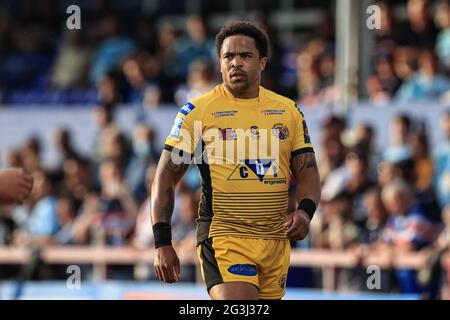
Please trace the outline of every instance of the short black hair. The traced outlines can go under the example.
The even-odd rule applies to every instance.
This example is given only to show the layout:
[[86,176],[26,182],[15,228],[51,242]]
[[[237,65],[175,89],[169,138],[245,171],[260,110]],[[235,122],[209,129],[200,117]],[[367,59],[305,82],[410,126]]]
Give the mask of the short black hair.
[[269,56],[269,42],[267,34],[261,29],[252,23],[245,21],[235,21],[237,22],[232,22],[223,26],[219,32],[216,37],[216,47],[218,56],[220,56],[220,51],[224,40],[228,37],[235,35],[242,35],[250,37],[254,39],[257,48],[259,52],[261,58]]

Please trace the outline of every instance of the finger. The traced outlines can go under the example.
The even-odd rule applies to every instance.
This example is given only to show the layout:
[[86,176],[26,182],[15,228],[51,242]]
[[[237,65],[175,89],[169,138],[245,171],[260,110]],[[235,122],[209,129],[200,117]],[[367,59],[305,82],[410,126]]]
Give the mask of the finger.
[[18,189],[18,194],[20,195],[24,195],[26,196],[30,194],[31,190],[30,185],[24,184],[22,184]]
[[178,281],[181,279],[181,274],[180,265],[179,261],[177,261],[174,266],[174,270],[175,280]]
[[297,226],[294,222],[289,229],[287,229],[285,233],[287,237],[292,237],[292,235],[298,231],[297,228]]
[[283,225],[285,228],[289,228],[292,225],[293,215],[289,215]]
[[170,267],[170,266],[167,267],[168,281],[170,283],[177,282],[178,280],[178,275],[175,268],[176,262],[174,265]]
[[153,266],[154,272],[158,280],[162,280],[157,266],[153,265],[155,266]]
[[170,283],[171,282],[170,279],[169,274],[167,268],[168,267],[162,266],[161,268],[161,272],[163,277],[163,281],[166,282]]
[[22,184],[26,189],[31,190],[31,189],[33,185],[33,181],[31,177],[28,179],[26,176],[25,178],[22,183]]
[[162,273],[160,269],[160,266],[154,266],[154,270],[157,277],[160,281],[164,281],[164,279],[162,275]]
[[33,177],[31,175],[25,174],[23,176],[23,180],[28,183],[31,184],[33,181]]
[[294,240],[303,240],[306,236],[308,232],[308,228],[306,226],[302,225],[300,225],[298,229],[291,235],[291,238]]

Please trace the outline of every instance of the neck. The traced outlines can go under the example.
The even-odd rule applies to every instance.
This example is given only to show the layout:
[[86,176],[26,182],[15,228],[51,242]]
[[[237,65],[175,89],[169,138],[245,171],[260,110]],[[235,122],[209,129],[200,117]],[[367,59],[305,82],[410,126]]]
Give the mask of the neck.
[[240,91],[236,91],[231,88],[226,84],[225,85],[226,89],[232,94],[234,98],[241,99],[251,99],[259,97],[259,85],[254,87],[249,88],[245,90]]

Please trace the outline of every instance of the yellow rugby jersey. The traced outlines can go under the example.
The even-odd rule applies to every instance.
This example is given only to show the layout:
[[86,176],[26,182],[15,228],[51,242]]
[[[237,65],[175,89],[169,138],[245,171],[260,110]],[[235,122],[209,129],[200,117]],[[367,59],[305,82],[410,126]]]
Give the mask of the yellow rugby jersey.
[[165,143],[165,149],[170,151],[174,149],[198,165],[202,179],[202,195],[197,220],[198,228],[197,239],[199,243],[209,237],[223,235],[252,238],[285,239],[283,225],[288,204],[288,193],[290,173],[290,159],[295,154],[313,151],[305,120],[294,101],[261,87],[257,99],[236,99],[222,83],[208,93],[185,104],[179,111]]

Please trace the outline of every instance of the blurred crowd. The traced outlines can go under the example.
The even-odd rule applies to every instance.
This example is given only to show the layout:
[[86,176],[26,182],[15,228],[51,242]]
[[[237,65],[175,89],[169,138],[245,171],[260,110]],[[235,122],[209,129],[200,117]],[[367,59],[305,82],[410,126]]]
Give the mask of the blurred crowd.
[[[43,167],[42,141],[32,136],[23,145],[8,151],[6,166],[23,168],[35,178],[31,197],[22,206],[0,206],[0,245],[34,248],[37,252],[45,245],[82,245],[133,246],[140,249],[152,248],[153,242],[149,210],[150,189],[161,150],[155,147],[155,129],[140,121],[130,136],[122,132],[116,124],[117,103],[133,103],[155,108],[164,103],[180,104],[209,90],[218,82],[214,42],[202,16],[188,16],[184,35],[180,34],[169,21],[158,26],[149,18],[128,19],[113,13],[88,16],[86,27],[79,31],[60,31],[60,24],[51,19],[51,1],[41,1],[49,6],[30,1],[32,20],[19,5],[15,15],[0,13],[0,89],[3,93],[3,100],[9,103],[64,103],[95,102],[98,106],[92,110],[93,121],[97,129],[96,140],[89,154],[82,154],[74,147],[72,133],[63,127],[55,131],[54,140],[59,159],[57,167]],[[361,256],[374,251],[415,251],[427,248],[435,253],[425,269],[417,271],[408,269],[384,270],[382,290],[416,293],[436,297],[443,281],[438,258],[448,249],[450,234],[450,111],[441,117],[441,133],[445,141],[436,154],[431,154],[428,127],[410,115],[399,114],[391,120],[389,138],[381,151],[374,142],[377,132],[366,122],[350,128],[343,118],[331,115],[321,126],[320,144],[315,147],[323,187],[321,204],[312,222],[310,235],[304,241],[292,243],[293,247],[341,250],[353,250]],[[404,25],[397,24],[388,2],[381,4],[382,29],[377,32],[373,61],[373,75],[366,81],[370,100],[381,104],[394,99],[405,102],[441,98],[449,91],[450,45],[450,7],[447,1],[408,0],[406,4],[408,19]],[[335,56],[333,23],[328,20],[305,45],[286,47],[279,43],[273,29],[261,20],[272,39],[272,62],[264,77],[264,85],[301,102],[303,106],[334,102],[337,93],[334,87]],[[173,221],[173,238],[176,249],[183,252],[195,251],[195,229],[201,182],[197,168],[190,167],[177,188]],[[65,272],[43,264],[38,260],[24,269],[14,266],[0,266],[0,277],[5,278],[20,275],[29,279],[52,279],[66,276]],[[337,288],[364,290],[367,276],[364,269],[340,270],[336,282]],[[321,287],[314,269],[293,267],[287,285]],[[133,266],[108,267],[108,279],[132,279],[139,276]],[[194,271],[187,266],[182,279],[194,281]],[[292,182],[289,212],[296,207]],[[145,274],[138,277],[154,279],[150,266]]]
[[[325,119],[320,128],[320,142],[315,148],[322,184],[322,199],[312,223],[310,234],[306,240],[292,243],[293,247],[352,251],[361,257],[374,252],[416,251],[429,248],[434,254],[424,270],[391,270],[382,278],[390,280],[382,285],[384,291],[396,290],[413,293],[425,293],[435,297],[439,291],[444,271],[440,270],[439,257],[447,251],[450,239],[450,110],[441,117],[440,125],[444,143],[436,148],[436,155],[430,152],[428,129],[420,120],[406,114],[399,114],[391,119],[388,142],[379,150],[374,141],[377,134],[369,123],[360,123],[350,128],[343,119],[333,115]],[[32,137],[16,150],[8,150],[7,167],[20,167],[33,175],[35,182],[30,198],[21,206],[0,206],[0,245],[32,248],[38,250],[47,245],[69,246],[73,245],[132,246],[138,249],[153,248],[153,239],[149,210],[150,189],[161,150],[155,150],[155,132],[147,123],[138,123],[130,136],[121,131],[115,123],[115,108],[105,105],[93,110],[92,115],[97,129],[96,140],[89,155],[81,155],[73,146],[71,133],[63,127],[55,131],[54,142],[58,152],[58,165],[51,168],[42,166],[41,141]],[[175,248],[184,253],[195,251],[196,218],[201,189],[201,180],[197,169],[191,165],[177,188],[173,221],[173,236]],[[335,285],[342,290],[363,290],[367,276],[364,268],[341,271]],[[288,285],[320,287],[314,269],[294,267]],[[108,278],[131,279],[138,276],[132,266],[110,267]],[[38,279],[58,277],[58,273],[47,273],[33,265],[35,269],[34,277]],[[295,209],[295,182],[292,177],[289,212]],[[195,270],[186,265],[184,281],[195,280]],[[17,269],[0,266],[2,277],[17,273]],[[148,265],[146,277],[155,278]]]
[[[93,6],[82,8],[82,29],[69,31],[66,26],[67,15],[54,1],[6,1],[0,8],[0,102],[11,105],[48,103],[71,104],[124,103],[153,108],[166,104],[182,104],[191,96],[208,91],[219,82],[217,58],[213,36],[218,30],[210,25],[212,20],[209,15],[187,15],[183,27],[168,19],[159,19],[155,16],[143,14],[139,9],[119,11],[108,1],[95,1]],[[448,0],[379,1],[381,29],[375,31],[375,44],[371,54],[371,74],[368,79],[362,79],[365,83],[366,98],[376,104],[382,105],[392,100],[403,102],[431,99],[449,100],[450,40],[450,8]],[[255,9],[250,14],[252,19],[268,32],[271,42],[271,61],[263,79],[263,86],[300,101],[302,105],[332,104],[339,97],[334,82],[336,62],[334,8],[331,2],[328,6],[317,5],[318,19],[314,26],[293,31],[288,38],[279,27],[269,24],[269,15]],[[398,9],[406,9],[406,17],[399,18]]]

